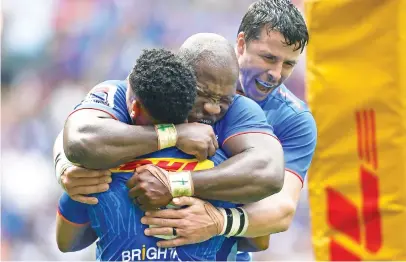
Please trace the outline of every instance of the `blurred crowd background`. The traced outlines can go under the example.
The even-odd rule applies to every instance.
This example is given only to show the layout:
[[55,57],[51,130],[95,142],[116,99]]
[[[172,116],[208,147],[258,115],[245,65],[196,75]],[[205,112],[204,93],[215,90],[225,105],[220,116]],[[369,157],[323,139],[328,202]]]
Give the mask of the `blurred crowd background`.
[[[2,0],[1,69],[1,260],[94,260],[94,246],[80,252],[64,254],[58,250],[55,240],[55,218],[58,199],[62,191],[57,183],[53,172],[52,149],[54,140],[61,129],[68,114],[95,84],[108,79],[123,79],[127,76],[142,48],[163,47],[176,50],[187,37],[197,32],[214,32],[222,35],[234,43],[240,20],[253,0],[143,0]],[[312,260],[306,184],[294,222],[288,232],[272,235],[269,250],[254,255],[255,260]],[[304,99],[304,55],[287,85],[298,97]],[[304,1],[293,1],[302,11]]]

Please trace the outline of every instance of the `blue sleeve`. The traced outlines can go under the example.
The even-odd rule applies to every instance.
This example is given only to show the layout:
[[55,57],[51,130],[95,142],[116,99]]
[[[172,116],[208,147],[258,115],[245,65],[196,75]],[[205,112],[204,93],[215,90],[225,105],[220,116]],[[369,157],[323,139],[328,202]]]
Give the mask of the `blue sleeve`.
[[226,154],[223,150],[219,148],[219,149],[216,150],[215,155],[214,155],[211,157],[208,158],[213,162],[215,166],[221,165],[220,164],[228,159],[228,158]]
[[220,130],[217,132],[219,144],[223,145],[226,140],[238,134],[245,133],[263,133],[275,136],[274,135],[273,128],[268,123],[265,114],[259,105],[255,102],[248,98],[242,96],[236,95],[236,97],[223,119],[222,118],[221,123]]
[[85,224],[91,221],[90,220],[88,213],[88,205],[72,200],[69,196],[69,195],[64,192],[62,196],[60,197],[58,209],[59,213],[67,220],[73,223],[78,224]]
[[310,112],[303,112],[285,121],[283,131],[279,136],[284,152],[285,164],[286,169],[300,176],[299,178],[303,181],[310,166],[315,149],[317,140],[317,130],[315,121]]
[[107,113],[117,120],[118,120],[124,123],[131,124],[131,120],[129,116],[126,101],[126,92],[127,86],[125,81],[115,81],[106,81],[101,83],[97,85],[89,92],[85,98],[80,104],[75,107],[74,112],[78,110],[85,109],[90,109],[99,110]]

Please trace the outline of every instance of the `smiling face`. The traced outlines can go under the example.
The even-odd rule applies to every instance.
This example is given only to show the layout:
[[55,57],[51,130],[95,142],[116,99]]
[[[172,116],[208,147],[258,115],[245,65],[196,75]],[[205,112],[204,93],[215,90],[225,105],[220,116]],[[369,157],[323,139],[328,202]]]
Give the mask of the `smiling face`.
[[297,63],[302,50],[297,48],[297,44],[287,45],[285,39],[281,33],[273,30],[269,32],[264,26],[258,38],[246,43],[244,31],[238,34],[236,51],[240,68],[240,82],[245,95],[256,101],[261,101],[265,99],[267,95],[284,82],[291,74],[294,68]]

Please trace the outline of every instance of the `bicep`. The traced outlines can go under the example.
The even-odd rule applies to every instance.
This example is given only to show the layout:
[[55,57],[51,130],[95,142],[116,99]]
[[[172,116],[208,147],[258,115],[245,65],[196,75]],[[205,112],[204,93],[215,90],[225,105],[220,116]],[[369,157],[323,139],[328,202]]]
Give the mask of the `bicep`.
[[225,141],[223,145],[223,149],[231,156],[233,156],[248,150],[258,150],[258,152],[262,152],[265,154],[274,156],[276,161],[283,159],[283,152],[282,147],[279,141],[272,134],[261,133],[257,133],[245,133],[233,136],[229,138]]
[[78,127],[92,123],[92,121],[96,121],[99,119],[114,119],[115,117],[111,114],[108,113],[104,111],[92,109],[79,109],[81,110],[74,111],[68,118],[65,124],[65,128]]

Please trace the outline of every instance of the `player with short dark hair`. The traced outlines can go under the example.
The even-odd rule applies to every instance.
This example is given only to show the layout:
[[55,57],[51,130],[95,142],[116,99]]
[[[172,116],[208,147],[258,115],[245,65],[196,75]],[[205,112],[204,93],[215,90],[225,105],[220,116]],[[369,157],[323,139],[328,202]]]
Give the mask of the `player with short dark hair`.
[[171,52],[163,49],[154,49],[144,51],[137,60],[128,78],[129,84],[133,93],[130,96],[130,101],[139,101],[141,110],[145,108],[150,117],[158,122],[178,124],[183,123],[187,118],[188,114],[193,107],[196,95],[196,78],[192,68],[181,59]]
[[[180,58],[169,51],[162,49],[143,50],[127,80],[127,86],[125,81],[106,81],[95,87],[81,104],[77,110],[86,109],[90,105],[95,109],[102,109],[106,107],[117,107],[123,110],[128,110],[122,119],[129,122],[135,121],[141,125],[151,125],[155,123],[166,123],[170,121],[177,124],[185,122],[196,98],[196,78],[191,67],[184,63]],[[97,252],[97,260],[122,260],[121,250],[129,250],[142,249],[141,242],[144,246],[150,244],[153,238],[143,237],[136,238],[137,222],[141,228],[139,221],[143,213],[133,205],[129,198],[125,183],[133,173],[124,168],[115,170],[111,189],[105,193],[99,194],[99,204],[95,206],[82,204],[71,199],[66,193],[61,197],[57,219],[57,240],[59,248],[63,251],[74,251],[82,249],[92,243],[99,237]],[[176,252],[165,249],[161,251],[173,259],[177,257]],[[134,233],[131,238],[125,238],[126,233],[130,234]],[[141,250],[139,256],[141,260]]]
[[[316,144],[317,132],[315,122],[306,104],[290,92],[282,83],[289,77],[298,61],[299,57],[308,41],[308,34],[304,20],[299,11],[290,1],[282,0],[260,0],[251,5],[243,19],[238,31],[236,51],[240,68],[240,80],[238,87],[239,92],[256,101],[266,113],[268,122],[274,127],[275,131],[283,146],[286,165],[284,185],[282,191],[257,202],[244,206],[248,214],[250,225],[246,233],[249,238],[287,230],[293,218],[299,198],[303,180],[310,165]],[[150,229],[149,234],[171,234],[172,227],[177,227],[180,232],[191,232],[169,242],[161,242],[165,246],[174,246],[197,242],[201,239],[207,239],[214,230],[207,230],[206,223],[202,223],[203,217],[207,218],[206,222],[211,223],[201,202],[197,201],[190,207],[181,212],[189,215],[181,219],[169,219],[160,212],[153,213],[154,219],[163,218],[166,223],[170,222],[171,226],[162,224],[162,228]],[[232,246],[233,250],[237,250],[234,239],[230,238],[222,250],[227,250]],[[205,94],[208,100],[219,101],[215,94]],[[269,240],[261,241],[263,250],[267,248]],[[244,238],[239,238],[239,249],[246,242]],[[66,172],[68,176],[76,172]],[[77,173],[85,171],[77,169]],[[217,227],[212,222],[211,227]],[[199,223],[195,218],[200,217]]]
[[[307,28],[304,20],[299,10],[289,0],[259,0],[251,5],[242,20],[238,32],[235,50],[240,68],[240,80],[237,87],[238,92],[256,101],[261,107],[266,115],[268,123],[273,126],[275,134],[281,142],[284,151],[285,167],[284,185],[281,191],[258,202],[248,204],[243,207],[248,214],[249,226],[244,236],[249,237],[257,237],[288,230],[294,216],[305,176],[310,165],[315,150],[317,138],[317,130],[315,121],[307,105],[282,84],[290,75],[298,61],[301,54],[309,39]],[[161,218],[172,227],[176,227],[190,233],[182,238],[160,242],[163,246],[170,247],[198,242],[199,238],[206,239],[210,236],[206,226],[199,225],[209,223],[211,218],[198,200],[185,200],[180,203],[191,205],[189,209],[181,212],[188,215],[178,219],[168,220],[167,213],[157,212],[150,216],[156,222],[162,222],[156,218]],[[268,236],[261,239],[238,238],[238,243],[232,238],[227,239],[222,249],[223,253],[218,259],[235,259],[237,246],[239,250],[256,250],[249,246],[255,241],[257,247],[263,250],[268,248]],[[149,229],[149,235],[162,234],[169,229],[164,224],[161,228]],[[238,256],[236,260],[250,260],[249,255],[245,253]],[[196,223],[194,217],[200,217],[200,222]],[[229,256],[229,249],[234,250]],[[150,222],[147,215],[146,224]]]
[[[198,77],[197,85],[200,89],[201,94],[194,107],[203,107],[198,110],[192,110],[189,117],[198,117],[203,120],[213,121],[213,128],[216,135],[228,154],[235,154],[237,158],[232,157],[214,168],[189,171],[179,175],[181,179],[171,180],[175,175],[157,177],[154,173],[164,173],[158,165],[153,173],[151,168],[145,169],[139,169],[126,185],[136,182],[136,186],[130,186],[130,195],[136,199],[137,206],[132,209],[152,209],[157,206],[166,206],[176,194],[176,183],[180,181],[189,185],[186,191],[186,195],[199,195],[226,200],[230,199],[253,198],[260,194],[237,194],[228,187],[229,183],[242,184],[245,190],[254,191],[271,181],[261,180],[262,172],[272,181],[270,175],[277,174],[279,169],[266,169],[267,161],[260,161],[260,166],[256,166],[256,159],[269,158],[266,154],[256,155],[264,150],[268,151],[276,141],[272,136],[272,129],[267,125],[262,112],[255,103],[241,96],[235,95],[235,86],[238,75],[238,67],[234,52],[218,52],[217,50],[226,47],[231,51],[230,46],[224,38],[213,34],[194,36],[187,40],[180,50],[194,46],[200,42],[204,48],[196,50],[205,54],[204,58],[194,67]],[[94,109],[103,110],[111,116],[130,125],[133,119],[134,106],[128,107],[129,111],[126,115],[123,96],[125,89],[122,83],[116,83],[117,90],[113,95],[114,103],[102,103],[98,100],[82,103],[71,117],[78,113],[82,109]],[[193,260],[214,260],[225,237],[219,237],[197,245],[190,245],[176,249],[180,259]],[[135,248],[111,245],[112,250],[107,248],[106,252],[114,252],[113,258],[103,257],[105,259],[117,259],[121,253],[121,258],[132,258],[132,252],[143,252],[139,245],[146,239],[157,239],[143,235],[145,227],[140,226],[135,234],[142,234],[142,240],[133,242]],[[110,190],[99,195],[99,204],[89,208],[94,210],[104,206],[104,197],[109,195],[116,185],[113,180]],[[206,65],[216,57],[222,62],[211,72],[199,72],[199,67],[211,69]],[[103,217],[96,214],[95,218],[110,219],[115,216],[120,217],[120,221],[128,221],[118,212],[111,212]],[[160,138],[163,132],[157,127],[158,145],[165,143],[165,147],[157,147],[162,149],[169,146],[167,142],[173,139],[168,137],[165,141]],[[271,164],[278,164],[282,151],[276,151],[271,157],[276,160]],[[247,172],[253,172],[251,177],[244,176],[244,182],[238,177]],[[233,159],[239,164],[234,167],[228,161]],[[142,213],[136,212],[135,220],[139,220]],[[255,175],[259,180],[255,183],[250,182]],[[222,169],[232,172],[233,176],[227,175]],[[218,97],[217,101],[211,100],[210,96]],[[118,242],[126,243],[126,239],[121,238]],[[174,168],[172,164],[167,163],[169,169]],[[255,168],[260,168],[260,173],[255,173]],[[152,247],[157,248],[153,242],[149,242]],[[63,204],[60,213],[64,215]],[[126,238],[134,235],[128,232]],[[238,151],[245,152],[239,157]],[[209,179],[218,183],[208,183]],[[60,240],[64,241],[65,237],[61,235]],[[151,199],[158,202],[148,203]],[[76,207],[76,216],[80,208]],[[66,250],[72,250],[70,244]],[[109,162],[123,161],[120,159]],[[244,148],[249,146],[249,152]],[[213,188],[207,191],[203,188]],[[87,245],[80,245],[81,249]],[[202,134],[193,134],[200,137]],[[254,136],[249,140],[250,134]],[[106,222],[102,225],[112,224]],[[227,102],[228,97],[232,99]],[[174,129],[173,124],[170,129]],[[250,187],[245,187],[249,183]]]
[[263,29],[265,29],[266,33],[277,32],[281,33],[284,36],[286,45],[290,46],[294,45],[296,50],[297,49],[302,52],[307,44],[309,39],[308,30],[302,15],[298,9],[292,4],[290,0],[260,0],[253,3],[243,17],[239,27],[237,35],[244,31],[244,38],[246,43],[249,43],[254,40],[260,40]]

